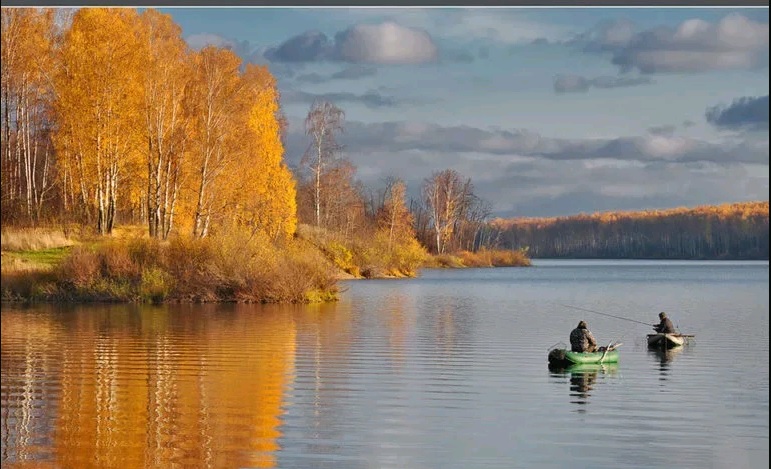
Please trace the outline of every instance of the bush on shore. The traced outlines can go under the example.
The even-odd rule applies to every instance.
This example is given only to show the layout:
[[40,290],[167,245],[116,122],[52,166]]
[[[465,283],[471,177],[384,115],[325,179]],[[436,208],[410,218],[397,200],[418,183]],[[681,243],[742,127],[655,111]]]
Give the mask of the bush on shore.
[[3,299],[76,301],[153,302],[305,302],[334,300],[338,291],[333,267],[322,255],[299,240],[292,240],[277,244],[262,236],[238,229],[234,229],[225,234],[199,239],[181,237],[165,242],[147,238],[112,240],[92,245],[77,245],[59,265],[44,271],[37,269],[25,272],[19,269],[3,269]]
[[125,227],[106,240],[81,233],[78,239],[60,234],[61,230],[22,230],[21,234],[3,229],[2,299],[15,301],[188,302],[227,302],[296,303],[329,301],[337,299],[340,270],[356,278],[415,277],[421,268],[442,268],[527,266],[531,264],[526,250],[488,250],[431,256],[415,238],[393,239],[386,231],[377,231],[349,239],[316,227],[301,225],[294,239],[275,242],[260,234],[236,227],[203,239],[179,237],[163,242],[142,236],[142,227]]
[[429,255],[423,246],[412,237],[391,239],[385,231],[379,230],[372,232],[367,232],[354,237],[346,238],[339,234],[317,227],[306,225],[301,225],[298,230],[298,237],[306,241],[314,246],[325,255],[334,266],[352,276],[358,278],[409,277],[415,277]]

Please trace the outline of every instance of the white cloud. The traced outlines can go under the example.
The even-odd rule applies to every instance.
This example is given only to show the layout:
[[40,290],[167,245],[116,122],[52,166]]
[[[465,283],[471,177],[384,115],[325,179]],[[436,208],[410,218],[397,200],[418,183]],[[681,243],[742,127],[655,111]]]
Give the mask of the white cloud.
[[359,24],[337,35],[336,40],[337,54],[341,59],[356,63],[399,64],[406,64],[431,62],[436,60],[438,53],[436,46],[427,32],[402,26],[394,22],[386,22],[379,24]]
[[746,69],[757,67],[767,62],[769,39],[769,24],[757,22],[738,14],[730,14],[714,24],[698,19],[686,20],[676,28],[661,27],[635,34],[624,44],[619,44],[614,53],[613,62],[624,70],[636,69],[643,73],[676,73],[701,72],[713,70]]

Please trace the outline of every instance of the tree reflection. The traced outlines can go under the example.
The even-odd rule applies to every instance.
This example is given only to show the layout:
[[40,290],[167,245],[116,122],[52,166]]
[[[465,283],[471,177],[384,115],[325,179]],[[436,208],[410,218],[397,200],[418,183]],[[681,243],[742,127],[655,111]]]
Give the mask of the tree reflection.
[[[255,307],[219,305],[191,310],[185,306],[141,307],[90,307],[73,314],[36,314],[30,310],[2,312],[3,429],[3,464],[30,460],[55,462],[58,467],[275,467],[286,390],[294,375],[296,331],[291,316],[281,311],[262,310],[257,317]],[[30,406],[23,389],[31,389],[41,400],[33,405],[38,414],[25,418]],[[49,324],[39,324],[39,317],[48,318]],[[55,330],[57,334],[46,334],[44,330]]]

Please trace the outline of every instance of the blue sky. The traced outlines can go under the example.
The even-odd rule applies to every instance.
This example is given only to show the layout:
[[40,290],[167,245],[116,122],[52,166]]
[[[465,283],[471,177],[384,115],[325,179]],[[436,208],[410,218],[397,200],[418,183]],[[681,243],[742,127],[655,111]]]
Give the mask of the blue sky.
[[287,161],[296,166],[307,144],[301,124],[314,98],[331,100],[346,112],[345,155],[357,165],[359,178],[373,189],[388,175],[404,178],[413,196],[431,172],[451,168],[472,179],[478,195],[492,202],[498,216],[550,216],[610,210],[632,210],[768,199],[768,9],[630,8],[626,9],[442,8],[324,8],[165,8],[182,28],[184,37],[194,49],[208,44],[229,45],[247,61],[268,65],[278,80],[284,110],[288,118]]

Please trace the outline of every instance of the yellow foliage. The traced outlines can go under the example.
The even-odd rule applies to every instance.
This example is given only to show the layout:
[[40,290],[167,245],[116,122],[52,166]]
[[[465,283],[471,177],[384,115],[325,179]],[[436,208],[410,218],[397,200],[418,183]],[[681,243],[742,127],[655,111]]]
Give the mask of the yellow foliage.
[[279,105],[275,79],[268,71],[266,67],[248,65],[244,74],[245,92],[250,98],[251,104],[248,115],[248,130],[245,141],[244,161],[233,175],[234,184],[239,188],[238,193],[239,215],[244,222],[265,232],[270,236],[287,238],[294,234],[297,225],[296,208],[296,190],[294,178],[283,160],[284,150],[280,137],[280,127],[278,119]]
[[57,123],[54,139],[59,160],[69,170],[59,173],[71,177],[79,188],[82,202],[89,204],[96,214],[99,231],[105,233],[111,230],[119,194],[128,195],[137,193],[131,186],[141,186],[139,175],[141,161],[137,149],[141,142],[138,131],[141,120],[142,83],[140,76],[142,53],[138,40],[138,14],[132,9],[83,8],[76,12],[70,28],[65,35],[61,53],[62,67],[54,78],[57,99],[55,104]]

